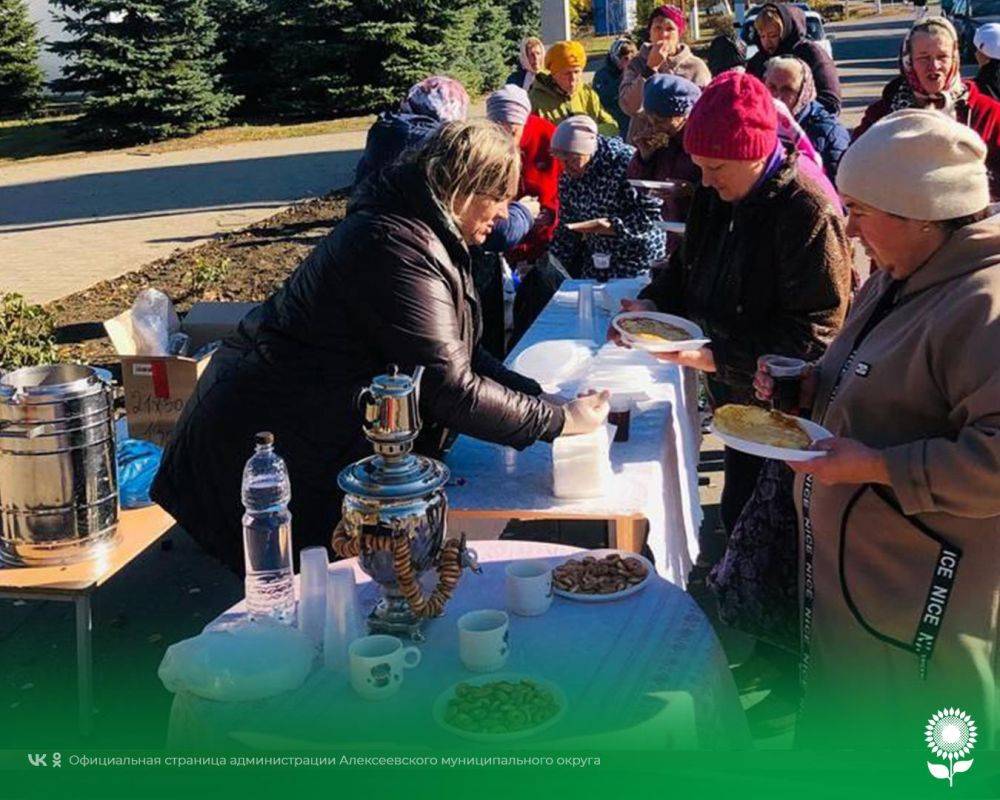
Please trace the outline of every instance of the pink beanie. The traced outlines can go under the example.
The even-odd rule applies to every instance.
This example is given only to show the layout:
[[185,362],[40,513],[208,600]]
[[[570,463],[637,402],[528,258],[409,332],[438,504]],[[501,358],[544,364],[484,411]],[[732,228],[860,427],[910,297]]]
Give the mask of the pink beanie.
[[674,23],[678,29],[679,34],[683,36],[686,25],[686,20],[683,11],[675,6],[671,5],[662,5],[653,9],[649,19],[648,27],[651,27],[654,20],[659,17],[665,17]]
[[684,146],[689,155],[726,160],[756,161],[771,156],[777,144],[777,115],[774,102],[767,89],[759,79],[740,71],[726,71],[718,76],[703,90],[690,115],[684,130]]

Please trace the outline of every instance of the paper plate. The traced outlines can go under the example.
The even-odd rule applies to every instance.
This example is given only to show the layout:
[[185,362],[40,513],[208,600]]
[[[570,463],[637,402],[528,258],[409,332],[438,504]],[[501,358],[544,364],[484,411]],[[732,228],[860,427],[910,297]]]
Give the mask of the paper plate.
[[661,181],[638,179],[628,179],[628,183],[634,187],[639,189],[656,190],[672,190],[677,188],[679,184],[675,181]]
[[[565,714],[567,707],[567,701],[564,693],[557,685],[545,679],[519,674],[501,672],[476,675],[453,685],[435,699],[432,711],[435,722],[443,729],[457,736],[474,741],[490,743],[508,742],[529,737],[549,728],[558,722]],[[456,727],[448,723],[445,718],[448,702],[454,698],[459,683],[480,686],[501,681],[518,682],[524,680],[528,680],[552,694],[560,708],[557,713],[543,722],[530,728],[504,733],[488,733],[471,731]]]
[[[805,450],[778,447],[764,444],[741,438],[721,431],[712,421],[712,430],[727,446],[748,454],[775,460],[788,461],[808,461],[825,456],[825,451]],[[820,425],[804,418],[794,418],[810,437],[813,442],[823,439],[833,437],[832,433]]]
[[600,549],[577,553],[565,559],[560,565],[569,561],[578,561],[587,556],[591,556],[599,559],[611,553],[616,553],[624,557],[635,558],[643,563],[647,568],[647,575],[641,582],[616,593],[606,594],[593,594],[575,593],[560,589],[553,584],[553,591],[555,595],[574,601],[588,603],[598,603],[615,601],[627,597],[640,591],[648,585],[655,575],[655,569],[652,563],[642,555],[613,549]]
[[[673,315],[649,311],[621,312],[612,319],[611,324],[621,335],[623,340],[632,348],[654,353],[675,352],[698,349],[709,343],[700,327],[689,320]],[[620,327],[620,321],[632,318],[646,318],[658,320],[686,330],[691,334],[691,339],[680,341],[671,341],[653,342],[637,338]]]
[[543,386],[556,386],[576,375],[591,357],[593,344],[587,340],[557,339],[537,343],[528,347],[517,356],[511,364],[511,369],[536,381]]

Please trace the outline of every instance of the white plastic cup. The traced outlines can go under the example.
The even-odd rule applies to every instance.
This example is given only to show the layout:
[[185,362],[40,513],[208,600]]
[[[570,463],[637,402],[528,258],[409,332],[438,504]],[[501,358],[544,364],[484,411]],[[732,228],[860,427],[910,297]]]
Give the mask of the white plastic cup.
[[507,606],[510,611],[520,616],[538,616],[547,612],[553,602],[552,569],[546,562],[537,560],[523,560],[510,563],[506,568],[506,586]]
[[422,657],[421,651],[416,647],[404,647],[402,641],[397,637],[385,635],[372,635],[357,639],[351,643],[349,649],[351,685],[357,693],[365,699],[374,700],[385,699],[397,693],[402,685],[405,670],[414,668],[419,665]]
[[300,555],[300,570],[298,620],[298,627],[313,643],[318,650],[323,643],[327,603],[327,581],[328,559],[326,547],[312,547],[303,549]]
[[577,326],[579,339],[592,340],[594,336],[594,285],[589,282],[582,282],[578,288],[577,315]]
[[324,662],[326,668],[337,671],[346,670],[348,663],[348,648],[350,643],[364,634],[364,626],[360,613],[354,572],[349,564],[340,562],[329,565],[327,575],[327,607],[323,640]]
[[476,672],[490,672],[498,670],[506,664],[510,652],[509,635],[509,616],[503,611],[490,609],[469,612],[460,617],[458,621],[460,659],[467,668]]

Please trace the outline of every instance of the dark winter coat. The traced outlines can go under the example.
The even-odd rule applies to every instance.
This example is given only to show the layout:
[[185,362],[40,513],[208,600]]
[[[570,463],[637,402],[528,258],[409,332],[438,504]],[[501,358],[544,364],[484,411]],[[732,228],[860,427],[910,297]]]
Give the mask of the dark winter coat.
[[429,116],[399,112],[382,112],[367,133],[365,149],[357,165],[355,175],[355,185],[360,184],[366,177],[398,160],[402,153],[420,145],[440,127],[442,121]]
[[349,463],[371,453],[355,401],[360,389],[392,363],[408,374],[419,364],[426,368],[420,390],[420,405],[425,425],[419,449],[434,454],[453,431],[519,448],[557,436],[563,425],[564,411],[541,400],[537,383],[507,370],[479,347],[480,312],[470,268],[469,252],[414,164],[403,164],[387,169],[362,186],[343,221],[311,253],[275,295],[247,317],[214,358],[189,401],[165,451],[151,496],[209,551],[238,572],[242,567],[240,481],[255,431],[270,430],[276,435],[276,448],[288,465],[292,487],[293,538],[296,548],[327,543],[340,514],[342,496],[335,483],[338,472]]
[[595,73],[592,84],[600,99],[603,106],[617,121],[621,138],[626,139],[628,134],[630,119],[629,115],[622,110],[619,104],[619,90],[623,72],[614,62],[612,58],[608,55],[603,66]]
[[758,356],[773,353],[813,360],[821,355],[844,321],[850,293],[852,254],[841,212],[815,183],[799,174],[796,155],[792,152],[779,170],[739,203],[724,202],[713,188],[701,187],[696,192],[688,218],[684,243],[640,296],[653,300],[661,311],[678,314],[699,323],[710,343],[718,371],[707,376],[714,403],[753,402],[752,382]]
[[805,62],[812,72],[817,93],[817,100],[829,111],[835,115],[839,114],[842,104],[840,83],[835,63],[820,45],[807,38],[805,18],[802,10],[785,3],[769,3],[766,7],[772,7],[781,15],[783,34],[775,53],[766,53],[761,47],[747,63],[747,72],[763,81],[766,61],[775,56],[794,56]]
[[[664,257],[665,235],[654,224],[660,217],[660,201],[639,193],[628,183],[627,170],[635,150],[618,138],[599,136],[597,150],[581,178],[572,178],[564,171],[560,179],[560,219],[550,251],[573,277],[595,277],[592,258],[594,253],[611,254],[611,273],[601,272],[600,277],[633,277]],[[568,229],[566,225],[604,217],[609,218],[616,233],[610,236],[577,233]]]
[[[630,163],[626,173],[628,178],[655,181],[681,180],[692,184],[695,188],[701,183],[701,172],[683,148],[682,136],[678,135],[670,139],[666,145],[655,150],[644,159],[641,147],[637,150]],[[692,194],[677,193],[662,197],[661,218],[665,221],[686,222],[692,199]],[[681,235],[670,233],[667,240],[667,255],[673,252],[684,239]]]
[[1000,101],[1000,60],[992,59],[984,65],[981,66],[974,80],[981,94],[983,94],[995,100]]
[[797,115],[796,119],[807,135],[822,159],[825,171],[832,184],[835,182],[839,162],[850,143],[850,134],[837,118],[828,111],[818,101],[813,100]]

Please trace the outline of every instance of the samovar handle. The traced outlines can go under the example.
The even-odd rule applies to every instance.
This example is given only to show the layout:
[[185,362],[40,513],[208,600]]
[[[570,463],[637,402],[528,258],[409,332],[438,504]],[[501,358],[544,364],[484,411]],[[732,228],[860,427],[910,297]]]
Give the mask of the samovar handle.
[[420,388],[421,382],[425,369],[424,365],[417,365],[412,373],[411,380],[413,386],[414,402],[413,408],[415,416],[414,423],[419,428],[422,424],[420,413]]
[[368,420],[367,408],[370,404],[374,405],[376,401],[371,391],[370,387],[364,387],[358,394],[356,400],[356,407],[361,412],[362,418],[362,427],[366,430],[371,430],[374,426],[374,420]]

